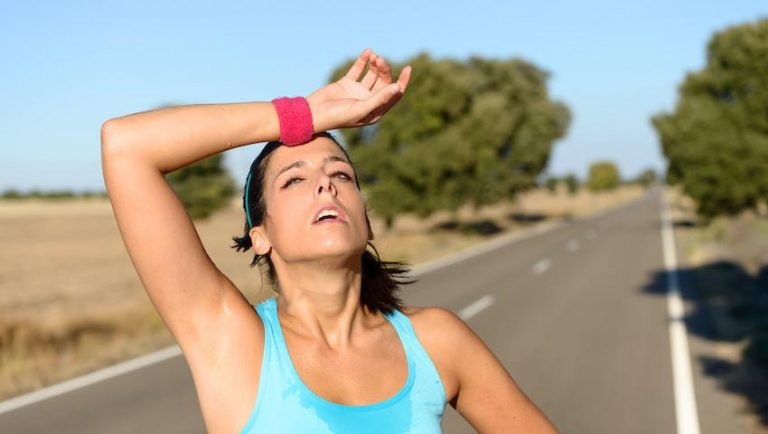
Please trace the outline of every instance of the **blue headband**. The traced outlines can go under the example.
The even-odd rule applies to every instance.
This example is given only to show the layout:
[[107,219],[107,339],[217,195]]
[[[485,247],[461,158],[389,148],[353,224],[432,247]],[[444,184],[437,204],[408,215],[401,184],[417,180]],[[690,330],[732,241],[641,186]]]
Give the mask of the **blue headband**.
[[249,182],[251,177],[251,173],[249,172],[246,182],[245,188],[244,199],[245,210],[249,229],[252,227],[251,219],[249,213],[248,200]]

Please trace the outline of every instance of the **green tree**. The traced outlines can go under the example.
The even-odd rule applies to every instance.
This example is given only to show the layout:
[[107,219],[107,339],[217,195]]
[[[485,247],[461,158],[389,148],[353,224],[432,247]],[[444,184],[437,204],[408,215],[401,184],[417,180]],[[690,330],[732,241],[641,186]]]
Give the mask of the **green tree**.
[[558,184],[559,182],[557,178],[553,176],[548,176],[545,180],[544,185],[547,190],[552,194],[556,193]]
[[613,163],[609,161],[599,161],[592,164],[589,169],[588,178],[586,182],[588,189],[593,192],[601,192],[615,189],[620,183],[620,177],[618,167]]
[[[405,63],[414,66],[408,90],[399,104],[374,126],[341,131],[357,167],[361,185],[373,210],[390,224],[395,216],[403,212],[413,212],[423,217],[442,209],[454,211],[467,202],[477,207],[513,197],[518,192],[535,186],[537,178],[547,165],[553,143],[564,135],[571,118],[566,106],[549,98],[546,86],[547,73],[529,62],[520,59],[494,60],[473,57],[463,62],[451,59],[437,60],[423,52],[400,65],[393,65],[395,76]],[[346,61],[331,74],[330,81],[337,80],[349,67],[352,61]]]
[[680,185],[685,193],[697,201],[699,214],[706,220],[719,215],[731,215],[746,209],[756,209],[768,196],[768,111],[768,19],[732,27],[715,34],[708,44],[706,65],[702,70],[689,73],[680,87],[675,112],[656,115],[651,121],[659,135],[663,152],[668,161],[667,182]]
[[562,179],[566,185],[569,194],[574,195],[578,191],[580,184],[579,180],[574,173],[569,173]]
[[2,197],[4,199],[19,199],[24,197],[22,193],[20,193],[17,189],[13,188],[10,188],[3,192]]
[[223,154],[217,154],[165,175],[167,180],[174,189],[192,219],[204,219],[226,205],[230,200],[235,192],[234,182],[223,166]]
[[635,182],[641,185],[647,189],[656,182],[657,178],[656,172],[653,169],[649,168],[642,171],[640,175],[636,178]]

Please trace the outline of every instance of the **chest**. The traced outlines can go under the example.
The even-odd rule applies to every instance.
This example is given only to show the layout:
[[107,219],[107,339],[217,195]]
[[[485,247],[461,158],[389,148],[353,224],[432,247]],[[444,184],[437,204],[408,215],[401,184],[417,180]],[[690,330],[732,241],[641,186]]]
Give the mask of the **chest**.
[[412,346],[399,340],[397,336],[380,336],[379,340],[333,350],[288,332],[285,338],[287,352],[266,357],[268,377],[260,386],[263,396],[252,413],[247,427],[266,432],[367,433],[440,433],[440,423],[445,403],[439,378],[426,370],[423,364],[416,363]]
[[321,343],[284,329],[285,352],[283,361],[291,368],[300,382],[316,396],[326,401],[344,405],[369,405],[383,401],[395,395],[405,386],[409,372],[406,350],[395,331],[380,331],[354,341],[343,348],[333,349]]

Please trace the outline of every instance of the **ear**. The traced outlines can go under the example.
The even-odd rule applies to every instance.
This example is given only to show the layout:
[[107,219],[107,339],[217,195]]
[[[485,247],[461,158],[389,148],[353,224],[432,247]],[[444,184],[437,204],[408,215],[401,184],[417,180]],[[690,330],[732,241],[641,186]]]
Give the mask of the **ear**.
[[248,232],[252,242],[254,252],[258,255],[266,255],[271,251],[271,246],[264,230],[261,226],[250,228],[252,229]]

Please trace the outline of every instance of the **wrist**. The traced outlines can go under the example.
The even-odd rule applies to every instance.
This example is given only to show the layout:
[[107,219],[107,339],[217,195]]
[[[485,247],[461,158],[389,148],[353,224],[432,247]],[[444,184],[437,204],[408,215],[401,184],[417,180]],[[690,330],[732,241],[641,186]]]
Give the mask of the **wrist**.
[[271,101],[277,113],[280,132],[280,141],[288,146],[295,146],[306,142],[311,139],[315,129],[311,109],[307,100],[303,97],[281,97],[276,98]]
[[307,104],[308,104],[312,116],[313,124],[313,132],[325,131],[327,129],[322,126],[323,121],[318,117],[319,111],[317,98],[314,93],[306,97]]

